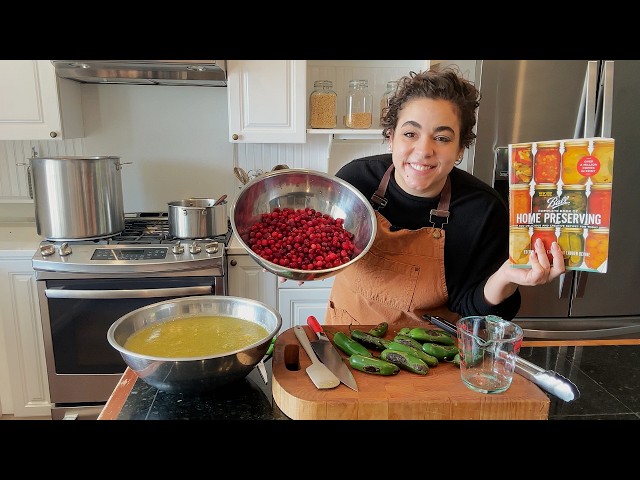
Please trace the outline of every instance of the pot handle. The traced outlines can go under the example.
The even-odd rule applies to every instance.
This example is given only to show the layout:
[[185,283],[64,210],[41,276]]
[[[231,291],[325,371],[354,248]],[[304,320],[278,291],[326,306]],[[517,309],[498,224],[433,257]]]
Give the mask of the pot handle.
[[208,215],[207,214],[207,210],[206,209],[202,209],[201,211],[201,215],[204,216]]
[[117,163],[116,164],[116,170],[121,170],[122,166],[125,165],[129,165],[133,163],[134,162],[119,162]]

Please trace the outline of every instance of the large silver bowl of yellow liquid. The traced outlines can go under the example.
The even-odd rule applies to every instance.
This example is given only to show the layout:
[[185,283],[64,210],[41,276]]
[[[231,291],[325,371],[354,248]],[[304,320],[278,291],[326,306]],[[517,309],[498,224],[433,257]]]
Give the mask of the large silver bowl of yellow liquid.
[[145,382],[161,390],[174,393],[181,392],[201,393],[213,390],[241,379],[248,375],[264,356],[272,340],[282,326],[282,319],[278,311],[261,302],[233,296],[205,295],[169,300],[149,305],[133,311],[121,317],[112,324],[107,333],[108,343],[119,352],[127,365]]

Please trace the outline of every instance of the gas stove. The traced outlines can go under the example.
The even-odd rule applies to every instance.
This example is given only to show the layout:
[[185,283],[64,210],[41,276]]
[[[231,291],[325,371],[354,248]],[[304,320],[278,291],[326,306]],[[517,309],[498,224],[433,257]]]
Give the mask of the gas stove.
[[225,249],[231,238],[232,232],[230,223],[227,233],[209,238],[189,239],[178,239],[169,234],[168,212],[141,212],[125,214],[125,226],[122,232],[107,238],[83,239],[63,241],[43,241],[32,260],[32,264],[38,279],[38,272],[54,272],[110,275],[123,273],[146,274],[202,270],[210,270],[212,275],[223,275],[225,268]]

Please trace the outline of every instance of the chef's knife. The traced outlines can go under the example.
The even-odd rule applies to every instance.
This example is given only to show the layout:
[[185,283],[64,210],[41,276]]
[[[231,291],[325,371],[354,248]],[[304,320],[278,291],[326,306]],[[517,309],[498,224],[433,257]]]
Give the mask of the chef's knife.
[[330,369],[332,373],[338,377],[343,384],[355,391],[358,391],[357,384],[349,368],[344,362],[340,354],[335,348],[327,336],[317,319],[312,314],[307,320],[308,325],[317,336],[318,340],[311,342],[312,348],[322,362]]
[[[544,369],[516,355],[515,372],[534,383],[544,390],[567,402],[570,402],[579,398],[580,394],[579,390],[575,384],[568,379],[554,371]],[[457,334],[457,326],[446,320],[441,317],[424,314],[424,319],[452,334]]]

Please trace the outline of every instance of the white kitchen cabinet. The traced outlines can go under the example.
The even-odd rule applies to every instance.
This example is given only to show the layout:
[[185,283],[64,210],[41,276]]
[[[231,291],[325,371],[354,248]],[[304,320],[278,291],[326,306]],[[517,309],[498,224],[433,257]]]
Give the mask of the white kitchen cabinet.
[[50,60],[0,60],[0,133],[0,140],[45,140],[84,137],[81,96],[81,84],[65,79],[59,79]]
[[229,126],[229,140],[233,143],[304,143],[306,139],[306,60],[227,60],[227,83]]
[[333,277],[323,280],[318,280],[304,283],[300,285],[295,281],[289,281],[278,284],[278,309],[282,317],[283,322],[282,329],[283,331],[297,325],[306,325],[308,316],[313,315],[321,324],[324,323],[326,310],[333,281]]
[[257,300],[262,302],[277,310],[277,278],[274,274],[267,272],[247,254],[232,254],[227,256],[228,268],[228,295],[233,296]]
[[50,416],[50,402],[39,306],[35,276],[31,261],[35,251],[25,250],[0,250],[0,290],[2,297],[0,304],[0,409],[2,414],[11,414],[17,417]]
[[[309,126],[308,102],[315,80],[331,80],[338,96],[337,129],[306,129],[306,141],[302,146],[286,139],[280,142],[273,133],[266,140],[254,140],[261,143],[255,143],[236,141],[237,157],[233,164],[243,168],[247,171],[260,169],[264,171],[270,170],[274,165],[283,163],[295,168],[313,169],[333,174],[349,160],[363,156],[379,154],[387,152],[387,146],[383,141],[379,123],[380,101],[389,80],[397,79],[411,71],[419,72],[428,69],[430,65],[430,60],[306,60],[306,91],[299,92],[297,97],[292,100],[297,107],[304,108],[303,125]],[[343,118],[346,111],[346,98],[348,90],[348,82],[352,79],[367,79],[374,99],[373,106],[374,123],[370,129],[348,129],[344,127]],[[234,96],[235,100],[229,104],[230,118],[234,115],[233,109],[238,109],[241,101],[240,92],[236,92]],[[230,79],[228,87],[229,94],[238,87]],[[230,127],[229,133],[231,137],[239,127]],[[268,91],[272,82],[260,87]],[[284,97],[282,93],[273,98]],[[237,85],[241,82],[235,79]],[[256,80],[256,86],[261,84]]]

